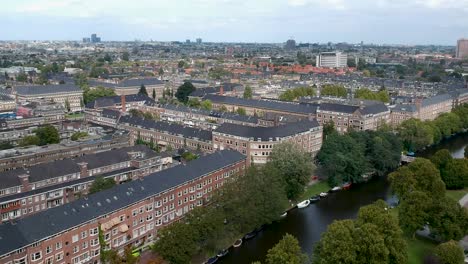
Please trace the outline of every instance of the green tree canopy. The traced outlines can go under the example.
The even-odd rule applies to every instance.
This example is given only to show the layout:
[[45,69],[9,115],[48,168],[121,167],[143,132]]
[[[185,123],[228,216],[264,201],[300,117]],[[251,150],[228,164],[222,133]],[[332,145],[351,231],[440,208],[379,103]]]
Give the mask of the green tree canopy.
[[84,93],[83,95],[84,99],[84,103],[86,104],[95,100],[98,98],[102,97],[111,96],[115,96],[116,94],[114,90],[110,88],[105,88],[101,86],[99,86],[93,89],[87,88],[84,89]]
[[327,84],[323,85],[320,91],[320,95],[323,96],[330,96],[341,97],[346,98],[348,93],[346,88],[344,86],[338,85]]
[[462,189],[468,186],[468,160],[464,159],[450,159],[447,163],[441,170],[441,177],[445,184],[447,189]]
[[39,145],[40,143],[40,138],[35,135],[28,135],[30,136],[26,136],[23,138],[18,142],[19,146],[25,147],[23,146]]
[[244,90],[243,97],[245,99],[252,99],[253,95],[252,87],[248,85],[246,85]]
[[404,144],[404,147],[409,150],[415,151],[434,143],[433,132],[433,128],[428,124],[418,119],[412,119],[404,120],[398,128],[398,132],[400,137]]
[[390,102],[390,97],[387,90],[382,90],[377,92],[373,92],[370,90],[366,88],[360,88],[355,91],[355,93],[354,97],[356,98],[369,100],[373,100],[380,101],[386,103]]
[[296,88],[287,90],[281,94],[280,93],[279,99],[285,101],[293,101],[300,97],[309,96],[315,96],[316,94],[315,89],[311,87],[298,87]]
[[240,107],[238,107],[236,111],[238,113],[236,114],[242,115],[246,115],[246,110],[244,108]]
[[50,125],[45,125],[45,126],[37,128],[34,132],[39,139],[40,141],[39,145],[43,145],[59,143],[60,141],[60,136],[58,131],[54,126]]
[[211,110],[212,108],[212,102],[209,100],[204,100],[200,103],[200,107],[205,110]]
[[307,255],[302,253],[298,240],[293,236],[287,233],[273,248],[269,249],[266,258],[266,264],[303,264],[307,263],[307,259],[308,259]]
[[434,249],[434,253],[441,264],[463,264],[464,262],[464,254],[463,250],[460,246],[456,241],[448,241],[448,242],[440,244]]
[[308,183],[314,168],[310,154],[306,153],[298,146],[293,143],[285,142],[274,146],[269,158],[268,165],[276,169],[283,178],[285,185],[285,189],[288,199],[297,199],[302,194],[307,183]]
[[129,61],[129,52],[126,51],[122,53],[122,60],[125,61]]
[[187,103],[189,95],[196,90],[196,89],[191,82],[186,81],[185,83],[180,86],[179,87],[175,95],[176,97],[180,102]]
[[140,87],[138,94],[142,94],[143,95],[148,96],[148,93],[145,86],[142,84]]
[[91,185],[89,191],[90,195],[91,194],[104,190],[114,187],[116,183],[113,178],[104,178],[100,176],[97,176]]

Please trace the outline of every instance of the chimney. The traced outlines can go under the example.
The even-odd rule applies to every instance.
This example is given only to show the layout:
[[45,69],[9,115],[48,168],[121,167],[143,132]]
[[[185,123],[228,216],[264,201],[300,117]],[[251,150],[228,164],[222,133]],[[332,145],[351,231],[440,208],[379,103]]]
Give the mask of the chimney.
[[220,87],[220,92],[219,93],[220,95],[224,95],[224,89],[222,84]]
[[18,177],[20,180],[22,186],[23,192],[31,190],[29,182],[29,176],[28,172],[23,173],[25,174],[18,175]]
[[125,95],[121,95],[121,111],[125,113],[126,111],[126,97]]
[[80,167],[80,178],[87,177],[89,176],[88,168],[87,167],[88,163],[86,162],[81,162],[76,164]]

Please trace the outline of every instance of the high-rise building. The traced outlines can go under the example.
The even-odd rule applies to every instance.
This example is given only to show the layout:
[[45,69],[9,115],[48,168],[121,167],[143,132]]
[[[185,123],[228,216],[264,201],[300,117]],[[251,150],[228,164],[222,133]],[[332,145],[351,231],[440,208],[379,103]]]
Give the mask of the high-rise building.
[[190,44],[191,42],[191,40],[190,39],[186,39],[185,43],[186,41],[186,44]]
[[202,42],[202,38],[197,38],[196,41],[197,44],[201,44]]
[[91,42],[93,43],[97,43],[101,42],[101,38],[96,36],[98,35],[94,33],[94,34],[91,35]]
[[456,53],[456,57],[460,59],[467,58],[468,56],[468,39],[459,39],[457,42]]
[[318,55],[317,54],[316,62],[316,66],[318,67],[331,68],[342,68],[347,67],[347,54],[340,52],[323,52]]
[[291,39],[287,40],[284,48],[287,50],[294,50],[296,47],[296,43],[294,39]]

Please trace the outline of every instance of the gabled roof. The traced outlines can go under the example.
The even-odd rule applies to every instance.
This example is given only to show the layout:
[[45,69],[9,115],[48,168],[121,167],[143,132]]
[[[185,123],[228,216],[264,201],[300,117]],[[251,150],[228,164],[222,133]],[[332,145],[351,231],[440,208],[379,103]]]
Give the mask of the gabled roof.
[[422,107],[428,106],[431,105],[441,103],[441,102],[448,101],[452,100],[452,96],[449,94],[440,94],[442,95],[438,95],[424,99],[423,99],[422,103]]
[[247,138],[252,138],[256,141],[259,137],[263,141],[271,140],[275,141],[279,138],[291,136],[304,132],[308,131],[314,128],[318,128],[320,127],[319,123],[315,120],[310,121],[308,120],[303,120],[303,121],[275,127],[255,127],[245,126],[234,124],[225,123],[215,130],[214,132],[237,136]]
[[188,107],[184,105],[167,104],[159,106],[162,107],[160,108],[176,111],[188,113],[192,113],[196,114],[203,115],[220,118],[231,120],[241,121],[243,122],[256,124],[258,122],[258,118],[256,117],[244,115],[240,115],[235,113],[215,111],[211,110],[205,110],[200,108],[196,108]]
[[215,103],[220,103],[234,105],[249,107],[286,112],[306,115],[313,114],[317,111],[317,104],[301,104],[285,102],[268,100],[263,100],[247,99],[234,97],[209,94],[204,96],[203,100],[209,100]]
[[[104,97],[100,97],[93,101],[88,103],[85,108],[92,109],[103,108],[107,107],[111,107],[122,104],[121,103],[121,99],[122,100],[121,96],[108,96]],[[155,103],[153,99],[148,96],[141,94],[133,94],[129,95],[125,95],[125,100],[127,103],[134,102],[143,102],[148,105],[154,104]]]
[[20,95],[38,95],[56,93],[75,92],[81,92],[82,94],[82,90],[77,86],[73,84],[62,84],[60,85],[44,85],[22,86],[17,86],[15,89],[17,94]]
[[359,110],[359,106],[347,105],[343,104],[327,103],[323,103],[321,104],[320,104],[317,110],[324,111],[335,112],[342,113],[353,114],[358,108]]
[[80,199],[62,206],[56,207],[19,220],[14,223],[6,223],[0,224],[0,256],[64,231],[105,215],[137,202],[148,198],[164,191],[226,167],[235,163],[245,160],[245,156],[233,150],[224,150],[205,156],[203,156],[184,165],[177,166],[152,174],[141,179],[124,184],[118,185],[110,189],[106,190],[90,195],[86,198]]
[[136,127],[140,127],[146,129],[158,131],[162,131],[167,133],[177,135],[181,135],[185,138],[197,138],[204,141],[211,141],[212,137],[211,131],[194,128],[189,127],[174,123],[159,121],[150,120],[138,117],[126,116],[122,116],[119,121],[120,124],[125,124]]

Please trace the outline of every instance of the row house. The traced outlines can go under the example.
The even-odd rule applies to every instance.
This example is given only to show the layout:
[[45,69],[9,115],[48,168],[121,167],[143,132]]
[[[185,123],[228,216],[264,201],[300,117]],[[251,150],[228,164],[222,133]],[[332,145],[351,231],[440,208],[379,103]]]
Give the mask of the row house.
[[275,145],[284,142],[291,142],[302,148],[305,152],[310,153],[313,158],[320,150],[322,143],[322,128],[316,120],[309,121],[304,119],[303,121],[275,127],[251,127],[232,124],[223,124],[213,132],[213,147],[216,149],[233,149],[238,151],[247,156],[248,163],[261,164],[266,163]]
[[390,111],[387,106],[381,103],[375,103],[366,105],[362,104],[358,106],[353,105],[349,105],[329,103],[322,103],[317,109],[317,120],[322,125],[333,122],[337,131],[341,133],[344,133],[350,130],[364,131],[365,130],[377,130],[381,125],[389,123],[390,119]]
[[[186,165],[176,166],[163,171],[152,174],[139,180],[116,186],[111,189],[105,190],[67,204],[16,221],[0,224],[0,263],[7,264],[48,263],[68,263],[79,264],[100,262],[101,249],[106,250],[112,249],[122,254],[126,246],[140,248],[150,245],[157,238],[158,230],[180,219],[194,208],[208,203],[213,192],[222,185],[228,179],[236,174],[242,174],[245,169],[246,161],[245,156],[229,149],[198,158]],[[103,242],[98,240],[101,231]]]
[[0,112],[10,111],[14,111],[16,107],[16,103],[14,97],[8,94],[0,94]]
[[8,221],[55,207],[74,200],[76,196],[86,193],[89,187],[96,177],[113,178],[115,182],[120,183],[136,179],[167,168],[172,165],[172,157],[165,155],[161,155],[142,145],[108,151],[72,159],[66,159],[32,166],[26,169],[21,168],[0,173],[1,182],[0,187],[0,209],[1,221]]
[[162,98],[162,95],[165,88],[166,83],[154,77],[148,78],[142,78],[126,79],[116,85],[114,89],[116,94],[120,96],[123,95],[129,95],[138,94],[141,86],[145,86],[146,90],[149,95],[153,95],[153,90],[157,98]]
[[56,144],[45,146],[38,146],[27,148],[21,148],[5,150],[0,151],[0,171],[2,171],[26,167],[42,163],[69,158],[82,156],[86,154],[91,154],[108,150],[130,146],[130,136],[128,132],[118,131],[112,135],[107,135],[102,138],[83,142],[76,142]]
[[170,148],[175,149],[185,148],[207,152],[213,152],[213,147],[211,141],[212,133],[209,131],[190,127],[174,123],[150,120],[138,117],[126,116],[122,116],[119,121],[118,128],[130,131],[131,139],[134,143],[138,138],[146,142],[153,142],[153,144],[157,145],[164,149]]
[[155,101],[151,98],[145,95],[139,94],[129,94],[131,95],[111,96],[103,97],[95,99],[94,101],[90,102],[86,105],[86,111],[90,111],[102,109],[106,109],[117,110],[123,112],[127,112],[132,109],[137,109],[142,106],[147,105],[154,105]]
[[23,103],[31,101],[44,100],[53,102],[61,104],[65,107],[69,107],[72,112],[83,111],[83,90],[79,87],[73,84],[61,84],[59,85],[50,85],[18,86],[14,87],[12,94],[16,96],[16,103]]
[[206,129],[212,129],[223,123],[229,123],[247,126],[256,126],[260,125],[258,117],[241,115],[234,113],[210,110],[206,110],[199,108],[193,108],[182,105],[164,104],[165,105],[149,106],[143,106],[139,109],[145,112],[149,112],[158,114],[162,120],[181,123],[190,126],[198,127]]
[[267,113],[274,113],[286,116],[293,116],[311,120],[311,119],[315,118],[315,113],[318,105],[313,104],[301,104],[297,103],[268,100],[245,99],[243,98],[208,94],[203,97],[203,100],[210,100],[212,103],[213,109],[217,110],[221,110],[223,109],[232,112],[236,112],[240,108],[245,109],[247,115],[261,118]]
[[99,109],[91,111],[86,110],[85,113],[85,121],[88,122],[101,125],[115,128],[117,125],[119,121],[120,115],[121,117],[121,112],[117,110],[108,109],[104,108],[105,109]]

